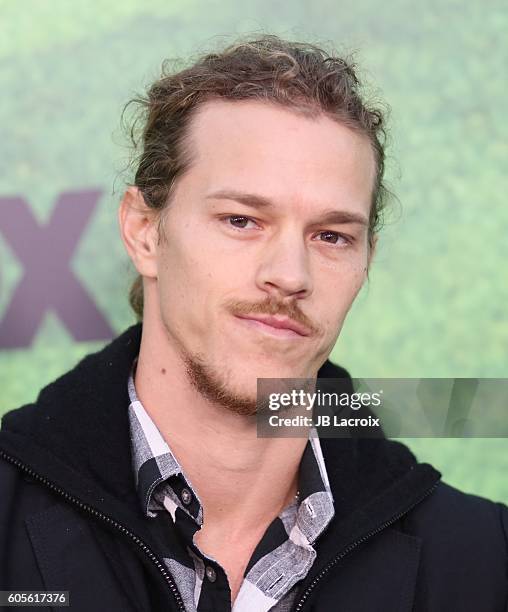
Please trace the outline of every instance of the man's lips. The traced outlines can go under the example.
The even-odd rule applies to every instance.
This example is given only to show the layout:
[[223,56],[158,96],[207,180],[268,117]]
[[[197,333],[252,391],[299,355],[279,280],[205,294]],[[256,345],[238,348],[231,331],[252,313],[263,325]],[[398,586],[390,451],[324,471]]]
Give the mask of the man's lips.
[[285,330],[285,332],[280,332],[285,336],[289,335],[306,336],[310,336],[310,330],[305,326],[287,317],[279,317],[272,315],[253,314],[251,315],[237,315],[238,318],[260,324],[267,327],[267,329],[278,330]]

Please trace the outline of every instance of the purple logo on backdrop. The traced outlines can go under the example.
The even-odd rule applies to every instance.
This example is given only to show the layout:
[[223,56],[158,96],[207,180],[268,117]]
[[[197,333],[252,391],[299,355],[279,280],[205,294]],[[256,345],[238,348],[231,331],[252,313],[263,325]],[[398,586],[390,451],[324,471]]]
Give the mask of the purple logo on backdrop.
[[20,197],[0,197],[0,231],[23,266],[23,276],[14,291],[0,324],[0,348],[24,348],[30,346],[45,313],[50,309],[54,311],[76,341],[85,341],[109,339],[113,336],[113,331],[107,321],[98,309],[92,298],[70,267],[72,257],[101,195],[99,189],[75,192],[62,193],[57,200],[49,222],[44,225],[39,225],[26,201]]

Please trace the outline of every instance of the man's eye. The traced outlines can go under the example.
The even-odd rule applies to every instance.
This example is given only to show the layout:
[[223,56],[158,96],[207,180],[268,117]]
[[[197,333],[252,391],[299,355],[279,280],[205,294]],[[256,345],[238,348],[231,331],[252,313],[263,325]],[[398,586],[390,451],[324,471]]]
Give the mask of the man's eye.
[[339,233],[331,231],[323,231],[317,235],[325,237],[321,241],[327,242],[333,244],[350,244],[351,242],[347,237]]
[[254,221],[248,217],[234,215],[230,215],[226,217],[226,219],[229,223],[231,225],[236,228],[240,229],[244,229],[249,222],[255,223],[254,222]]

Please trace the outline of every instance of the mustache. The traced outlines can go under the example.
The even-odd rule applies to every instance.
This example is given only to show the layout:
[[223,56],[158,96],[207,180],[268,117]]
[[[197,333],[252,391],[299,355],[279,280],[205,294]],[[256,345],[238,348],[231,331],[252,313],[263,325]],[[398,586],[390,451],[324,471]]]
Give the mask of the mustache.
[[306,327],[311,335],[319,333],[320,327],[312,322],[298,307],[295,300],[288,302],[282,302],[269,296],[261,302],[250,302],[234,300],[230,301],[226,305],[228,309],[232,314],[240,316],[247,316],[253,314],[260,314],[276,316],[285,316]]

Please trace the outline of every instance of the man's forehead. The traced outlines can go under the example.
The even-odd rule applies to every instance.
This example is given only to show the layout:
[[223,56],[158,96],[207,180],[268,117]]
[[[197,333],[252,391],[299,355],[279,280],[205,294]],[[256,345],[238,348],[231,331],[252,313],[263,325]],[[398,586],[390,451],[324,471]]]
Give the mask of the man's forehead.
[[[229,137],[239,134],[248,135],[253,143],[260,140],[265,140],[272,146],[279,142],[283,148],[289,149],[286,141],[299,138],[306,139],[308,145],[319,144],[322,150],[331,149],[331,153],[337,151],[354,153],[357,149],[370,150],[371,146],[367,137],[348,127],[324,113],[303,113],[298,110],[269,101],[255,100],[240,100],[212,99],[201,104],[196,110],[191,121],[189,132],[196,144],[208,144],[210,138],[231,144],[240,144],[234,140],[230,141]],[[304,154],[306,149],[297,152]]]
[[195,165],[202,179],[206,195],[223,190],[257,194],[275,201],[285,199],[292,191],[303,200],[314,199],[325,206],[335,204],[337,200],[370,202],[375,175],[375,163],[371,145],[367,138],[323,115],[319,117],[304,116],[289,109],[258,101],[230,101],[214,100],[205,103],[190,125],[189,138]]

